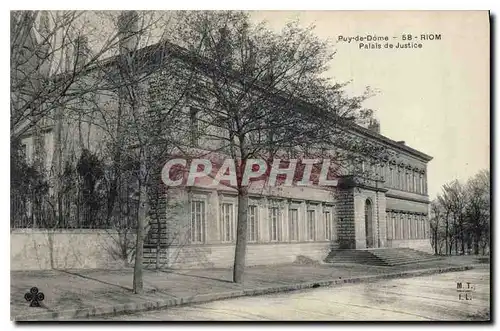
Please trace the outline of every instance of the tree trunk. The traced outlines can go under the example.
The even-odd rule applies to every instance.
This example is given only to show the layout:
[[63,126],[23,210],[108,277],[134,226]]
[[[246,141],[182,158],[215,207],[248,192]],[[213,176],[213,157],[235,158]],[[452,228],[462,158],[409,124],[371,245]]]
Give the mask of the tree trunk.
[[476,230],[474,241],[474,253],[475,255],[479,255],[479,249],[480,233],[477,231]]
[[454,223],[454,237],[455,255],[458,255],[458,233],[457,224],[455,220]]
[[144,232],[146,224],[147,210],[147,195],[145,181],[143,183],[142,178],[139,183],[139,204],[137,224],[135,262],[134,266],[133,289],[134,293],[139,294],[143,292],[143,262],[144,240]]
[[[445,255],[448,255],[448,250],[449,234],[449,223],[448,219],[446,219],[445,234]],[[451,251],[450,249],[450,253],[451,255]]]
[[160,269],[160,258],[161,240],[161,225],[160,218],[158,217],[156,217],[157,225],[157,236],[156,255],[156,265],[155,267],[157,270]]
[[461,229],[461,236],[460,234],[461,242],[461,255],[464,255],[465,253],[465,238],[463,229]]
[[434,237],[434,251],[435,255],[438,255],[438,243],[439,245],[438,239],[438,235],[437,230],[435,230],[433,235]]
[[248,187],[239,187],[238,190],[238,211],[237,228],[236,239],[235,254],[233,270],[233,282],[238,283],[242,283],[245,265],[246,248],[247,236],[247,220],[248,198]]
[[56,189],[58,190],[56,194],[57,198],[58,222],[62,227],[66,228],[68,224],[67,225],[68,220],[65,219],[63,213],[63,211],[62,196],[59,188]]

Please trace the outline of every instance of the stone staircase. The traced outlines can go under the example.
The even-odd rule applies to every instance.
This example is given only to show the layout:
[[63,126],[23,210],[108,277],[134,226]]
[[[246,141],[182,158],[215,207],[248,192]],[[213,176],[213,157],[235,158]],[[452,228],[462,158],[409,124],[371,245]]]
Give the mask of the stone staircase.
[[332,250],[324,261],[328,263],[352,263],[372,265],[383,266],[394,266],[407,264],[433,261],[442,259],[442,258],[420,251],[408,248],[379,248],[377,249],[347,250]]

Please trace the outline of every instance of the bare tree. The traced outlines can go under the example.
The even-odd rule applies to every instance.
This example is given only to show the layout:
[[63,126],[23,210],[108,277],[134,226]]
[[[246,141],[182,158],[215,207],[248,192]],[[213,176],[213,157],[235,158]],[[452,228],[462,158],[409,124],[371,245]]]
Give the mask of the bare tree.
[[[490,201],[490,178],[489,171],[484,170],[469,179],[464,186],[456,180],[443,186],[442,192],[431,205],[433,216],[431,222],[432,229],[436,238],[432,239],[437,244],[444,239],[446,249],[445,254],[452,254],[452,248],[455,243],[455,255],[459,252],[463,254],[474,245],[474,254],[479,254],[479,247],[483,248],[483,252],[489,243]],[[444,235],[439,230],[439,223],[441,219],[444,223]],[[458,246],[460,242],[460,251]]]
[[[237,183],[228,183],[238,191],[235,257],[233,271],[233,282],[242,283],[245,262],[247,231],[248,186],[243,181],[243,173],[250,165],[249,160],[257,157],[271,164],[273,159],[305,158],[315,156],[329,157],[333,160],[331,168],[339,172],[342,158],[352,159],[354,154],[367,156],[378,155],[381,151],[377,146],[362,142],[359,136],[346,133],[357,121],[371,116],[371,111],[364,109],[361,104],[368,94],[358,97],[349,97],[343,93],[344,84],[336,84],[322,77],[334,55],[328,42],[320,40],[312,34],[313,28],[301,29],[296,22],[288,24],[281,33],[271,32],[264,24],[252,25],[247,14],[240,12],[191,12],[184,15],[181,20],[185,27],[179,35],[181,45],[187,49],[195,64],[196,78],[193,83],[192,122],[197,132],[191,141],[192,145],[209,152],[226,154],[237,161],[236,167]],[[333,146],[343,146],[342,150],[333,148]]]
[[[118,91],[118,111],[113,122],[105,119],[102,121],[115,123],[108,131],[111,135],[110,145],[112,149],[114,178],[108,207],[112,211],[119,186],[121,166],[124,159],[134,160],[135,196],[138,204],[134,272],[134,292],[139,293],[143,291],[142,271],[144,242],[151,216],[160,227],[161,202],[166,198],[166,189],[160,179],[161,170],[167,158],[176,151],[175,137],[183,123],[184,117],[179,115],[185,105],[194,73],[188,69],[190,64],[182,61],[180,48],[161,38],[159,42],[150,42],[151,36],[140,32],[149,30],[145,28],[157,24],[157,18],[141,12],[130,11],[121,13],[116,19],[116,25],[121,34],[120,51],[112,67],[103,62],[99,67],[99,72],[104,76],[102,90]],[[165,32],[166,26],[157,27],[161,31]]]
[[[471,234],[474,247],[474,254],[479,254],[479,248],[481,244],[489,241],[490,202],[490,176],[489,171],[483,170],[472,178],[468,180],[466,187],[467,191],[467,203],[466,208],[467,228]],[[483,238],[489,238],[484,241]]]
[[443,216],[443,211],[439,201],[435,200],[431,202],[431,210],[430,227],[432,235],[431,239],[434,250],[435,255],[440,254],[441,245],[440,230],[441,220]]
[[[160,135],[169,129],[163,124],[176,125],[174,114],[183,98],[175,81],[170,82],[169,97],[178,100],[162,106],[171,108],[159,116],[147,117],[153,99],[148,95],[149,88],[144,88],[157,75],[167,83],[169,78],[179,76],[178,72],[162,66],[170,57],[164,43],[160,42],[168,31],[168,13],[148,12],[126,12],[121,17],[119,12],[69,12],[13,12],[11,16],[11,138],[14,146],[19,146],[17,142],[27,134],[37,137],[34,141],[41,141],[41,130],[46,126],[54,129],[54,149],[51,193],[54,198],[47,201],[53,206],[54,218],[63,219],[63,203],[64,197],[62,180],[67,175],[64,171],[68,154],[88,150],[92,158],[97,149],[104,154],[102,160],[106,166],[111,164],[111,171],[105,170],[101,177],[105,180],[108,192],[106,221],[109,226],[112,216],[116,216],[114,224],[120,228],[121,218],[130,218],[131,200],[137,199],[137,241],[135,249],[136,263],[134,277],[134,291],[142,292],[142,248],[148,214],[147,198],[151,172],[157,172],[165,152],[171,146],[164,144],[168,135]],[[95,178],[82,163],[79,169],[87,185],[85,196],[90,197],[94,195]],[[77,144],[66,148],[63,142],[68,133],[77,137]],[[40,159],[46,148],[43,143],[35,148],[34,154]],[[127,215],[123,213],[123,202],[127,204]]]
[[[50,188],[50,196],[46,202],[51,205],[56,217],[62,219],[64,195],[63,191],[65,172],[68,163],[75,163],[79,155],[70,161],[67,155],[73,155],[76,150],[89,149],[90,142],[96,139],[90,134],[92,125],[100,128],[106,123],[98,122],[94,117],[102,111],[102,104],[98,105],[96,96],[102,94],[106,87],[102,83],[102,75],[96,74],[96,67],[101,66],[118,52],[120,36],[118,29],[112,29],[113,18],[117,13],[109,12],[60,11],[12,11],[11,16],[11,145],[20,148],[22,139],[32,137],[34,142],[33,151],[34,158],[33,165],[40,174],[46,175]],[[44,143],[44,133],[47,129],[53,131],[53,155],[49,155],[51,148]],[[65,146],[69,137],[74,135],[78,137],[78,146]],[[138,33],[144,33],[154,28],[153,24],[143,25]],[[53,159],[50,169],[45,168],[45,159]],[[87,138],[82,128],[87,125]]]

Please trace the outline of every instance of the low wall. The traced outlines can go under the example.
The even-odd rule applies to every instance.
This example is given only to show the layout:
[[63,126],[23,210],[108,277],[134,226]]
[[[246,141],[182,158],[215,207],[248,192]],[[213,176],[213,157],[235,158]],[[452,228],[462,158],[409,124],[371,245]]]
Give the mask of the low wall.
[[[118,269],[133,264],[133,248],[135,244],[135,238],[134,234],[129,234],[125,243],[125,236],[115,231],[97,230],[83,230],[12,230],[10,238],[11,242],[11,270],[79,269]],[[302,243],[278,243],[248,244],[247,249],[246,262],[247,266],[258,265],[291,263],[296,260],[297,256],[302,255],[321,262],[328,255],[330,243],[326,242],[304,242]],[[232,267],[234,256],[234,245],[219,244],[217,245],[195,245],[180,247],[171,247],[169,251],[170,261],[163,265],[164,267],[181,268],[193,268],[214,267],[225,268]],[[122,248],[126,244],[128,251],[127,259],[122,258]]]
[[388,240],[388,247],[397,248],[410,248],[428,253],[433,254],[434,254],[431,243],[430,244],[430,239],[419,239],[417,240]]
[[[247,244],[246,262],[246,266],[282,264],[294,262],[299,255],[305,256],[317,261],[323,261],[329,253],[330,242],[316,242],[308,243],[304,242],[302,243],[275,243]],[[204,267],[229,268],[233,266],[234,260],[235,246],[228,244],[207,245],[176,247],[171,247],[170,258],[171,263],[167,263],[166,266],[174,268],[197,268]]]
[[[130,262],[132,256],[131,251],[135,243],[135,236],[130,233],[126,235],[115,230],[89,230],[85,229],[71,230],[26,230],[11,230],[10,240],[11,244],[11,270],[33,270],[56,269],[88,269],[101,268],[110,269],[121,268]],[[127,248],[128,258],[124,260],[122,250],[123,246]]]
[[[129,233],[128,235],[110,230],[11,230],[11,270],[77,269],[117,269],[132,265],[133,249],[135,242],[135,236]],[[323,261],[329,252],[330,242],[303,242],[299,243],[275,243],[247,244],[246,266],[291,263],[296,260],[297,256],[302,255],[318,261]],[[234,256],[234,245],[215,245],[195,245],[176,248],[170,247],[170,262],[163,266],[178,268],[218,267],[223,268],[232,267]],[[426,252],[433,253],[429,239],[420,240],[388,240],[388,247],[406,247]],[[127,250],[127,258],[123,258],[123,252],[124,246]]]

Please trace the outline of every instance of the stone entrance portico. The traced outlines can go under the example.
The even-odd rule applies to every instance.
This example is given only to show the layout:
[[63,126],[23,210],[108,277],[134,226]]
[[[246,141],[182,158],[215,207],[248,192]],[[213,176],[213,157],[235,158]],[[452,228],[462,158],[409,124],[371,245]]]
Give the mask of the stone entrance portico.
[[339,249],[359,249],[387,247],[385,214],[386,206],[385,194],[388,190],[384,188],[382,181],[367,179],[351,176],[347,176],[342,178],[339,182],[337,197],[337,215],[339,222],[338,227]]

